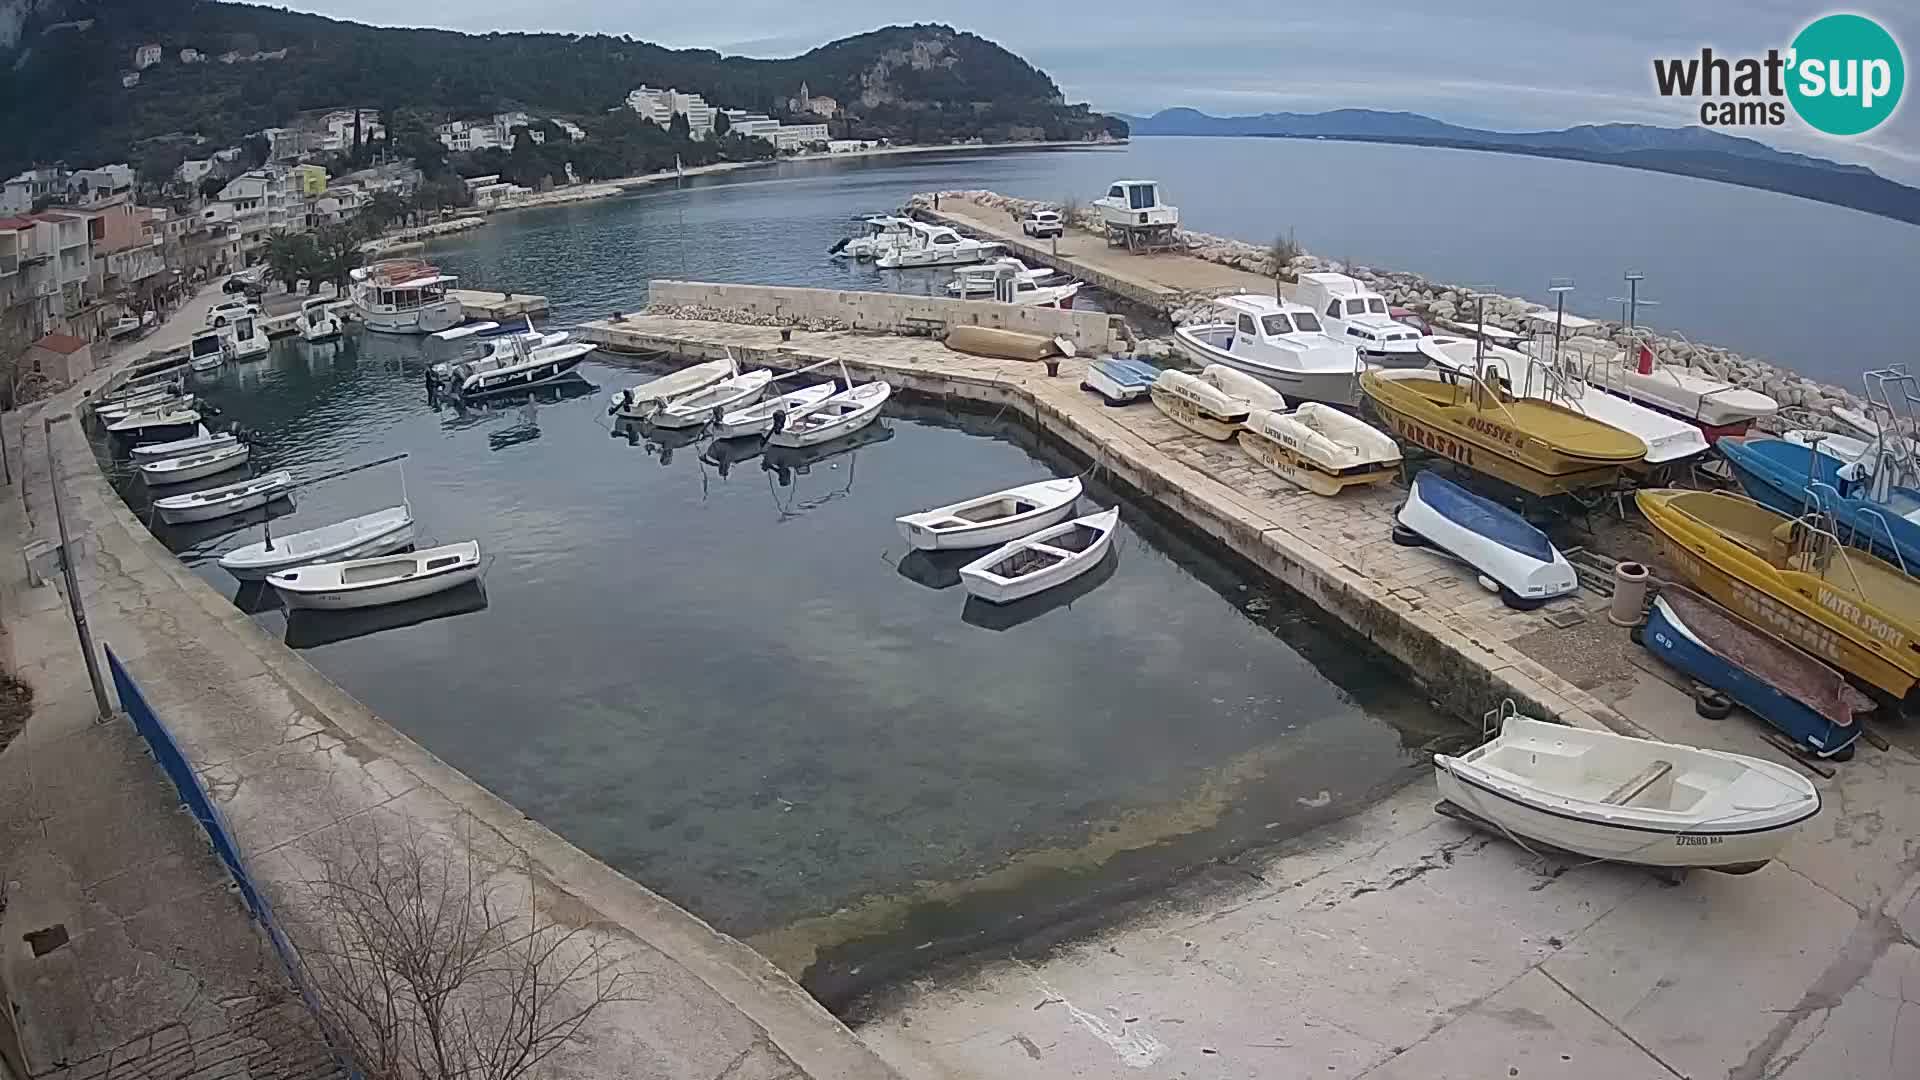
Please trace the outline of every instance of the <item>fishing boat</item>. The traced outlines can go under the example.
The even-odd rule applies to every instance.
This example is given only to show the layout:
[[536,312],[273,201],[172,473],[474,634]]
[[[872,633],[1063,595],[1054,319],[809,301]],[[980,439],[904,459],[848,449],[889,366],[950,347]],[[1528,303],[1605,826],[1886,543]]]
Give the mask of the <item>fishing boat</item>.
[[217,446],[210,446],[185,455],[142,461],[135,466],[148,488],[203,479],[244,465],[249,457],[249,446],[236,440]]
[[201,373],[215,371],[222,367],[228,358],[228,350],[225,336],[217,331],[194,336],[191,340],[189,366],[192,372]]
[[321,298],[313,298],[302,302],[299,319],[299,332],[303,340],[311,345],[338,339],[342,333],[342,322],[328,309],[331,301]]
[[698,392],[738,373],[736,364],[730,358],[706,362],[683,369],[616,393],[612,399],[609,414],[617,413],[627,419],[644,419],[650,417],[658,406],[669,399]]
[[758,399],[773,379],[773,372],[766,370],[758,370],[726,378],[702,390],[671,399],[648,417],[654,426],[665,428],[688,428],[702,426],[711,419],[722,417],[726,412],[738,409]]
[[451,388],[463,397],[475,397],[523,390],[559,380],[571,374],[595,347],[592,343],[572,342],[530,347],[523,337],[510,338],[508,349],[484,360],[455,365],[452,372]]
[[1723,437],[1745,435],[1753,423],[1776,415],[1779,405],[1772,397],[1686,368],[1656,363],[1652,350],[1642,343],[1637,352],[1636,362],[1630,365],[1624,352],[1614,355],[1611,360],[1591,366],[1586,373],[1587,380],[1609,392],[1697,426],[1710,444]]
[[282,470],[219,487],[155,500],[152,505],[165,524],[176,524],[207,521],[259,508],[289,492],[294,482],[291,472]]
[[1728,436],[1717,444],[1746,494],[1780,513],[1795,517],[1815,507],[1833,517],[1843,540],[1897,563],[1907,573],[1920,573],[1920,491],[1895,482],[1901,470],[1883,461],[1870,474],[1862,468],[1856,478],[1835,458],[1782,439]]
[[1578,580],[1570,563],[1539,529],[1511,510],[1471,492],[1429,470],[1415,475],[1407,498],[1396,514],[1395,542],[1406,544],[1410,539],[1436,548],[1473,568],[1496,585],[1505,605],[1524,611],[1578,590]]
[[1842,546],[1824,514],[1789,518],[1747,497],[1730,493],[1653,489],[1637,492],[1635,499],[1684,583],[1896,701],[1904,699],[1920,677],[1920,581],[1866,552]]
[[982,357],[1027,361],[1043,361],[1054,356],[1070,356],[1074,354],[1072,344],[1063,339],[1019,331],[971,325],[951,326],[943,341],[946,347],[955,351]]
[[394,604],[434,595],[478,581],[482,572],[480,545],[473,540],[410,552],[363,559],[310,564],[269,574],[266,578],[289,610],[346,610]]
[[823,444],[855,432],[876,420],[891,394],[891,385],[883,380],[855,386],[835,394],[819,404],[802,411],[787,414],[784,424],[776,426],[767,438],[771,447],[800,448]]
[[837,391],[837,384],[829,382],[798,389],[751,404],[743,408],[725,413],[712,424],[711,432],[716,439],[725,439],[765,435],[775,427],[782,415],[801,411],[823,402]]
[[1335,496],[1348,487],[1386,484],[1394,477],[1402,460],[1399,448],[1390,437],[1360,420],[1321,403],[1308,402],[1289,412],[1253,408],[1236,439],[1250,457],[1290,482],[1324,496]]
[[465,310],[460,300],[448,294],[457,277],[440,273],[437,268],[420,260],[388,260],[351,271],[350,293],[355,313],[367,330],[381,333],[404,334],[429,334],[453,328],[465,321]]
[[133,412],[108,424],[107,432],[126,442],[141,442],[151,440],[176,440],[191,435],[198,427],[202,414],[191,408],[169,408]]
[[1078,477],[1038,481],[894,519],[902,535],[915,550],[967,549],[1001,545],[1067,519],[1084,489]]
[[1423,367],[1428,362],[1417,347],[1423,332],[1394,318],[1384,296],[1349,275],[1332,272],[1300,272],[1293,298],[1317,315],[1325,333],[1354,345],[1368,364],[1385,367]]
[[1251,408],[1245,399],[1228,394],[1215,385],[1185,372],[1165,370],[1158,375],[1150,391],[1153,402],[1168,417],[1201,435],[1221,441],[1232,439],[1247,419]]
[[1809,781],[1789,767],[1737,754],[1543,722],[1515,714],[1506,717],[1497,738],[1461,756],[1434,755],[1435,776],[1442,797],[1441,812],[1459,811],[1506,834],[1591,858],[1673,870],[1696,868],[1739,874],[1758,870],[1777,855],[1799,827],[1820,811],[1820,795]]
[[404,504],[311,529],[267,539],[229,551],[218,560],[220,566],[241,581],[260,580],[272,574],[310,563],[359,559],[391,553],[414,543],[414,520],[409,506]]
[[1817,757],[1848,757],[1861,729],[1854,714],[1871,711],[1875,704],[1850,685],[1839,672],[1706,600],[1673,588],[1656,597],[1645,626],[1636,630],[1636,640],[1661,660],[1694,680],[1723,693],[1786,735],[1796,744]]
[[1125,357],[1105,357],[1091,361],[1080,388],[1099,394],[1109,405],[1120,405],[1129,403],[1147,395],[1160,370],[1152,364]]
[[1355,346],[1326,334],[1315,313],[1301,305],[1253,293],[1217,298],[1212,302],[1226,313],[1223,321],[1179,326],[1174,333],[1176,346],[1197,365],[1223,364],[1254,376],[1279,390],[1290,399],[1351,407],[1360,401],[1354,378],[1365,367]]
[[952,228],[909,220],[905,223],[906,235],[893,245],[877,254],[876,265],[884,269],[917,268],[961,265],[981,262],[999,254],[1005,249],[1002,244],[963,237]]
[[236,317],[226,328],[229,339],[230,356],[236,361],[246,361],[266,355],[270,348],[270,340],[260,328],[257,315],[247,314]]
[[238,436],[230,433],[213,433],[203,425],[197,425],[192,434],[184,438],[162,442],[149,443],[134,447],[130,451],[130,456],[136,461],[180,456],[238,441]]
[[1617,485],[1627,469],[1644,460],[1647,447],[1638,437],[1551,402],[1511,396],[1494,377],[1439,369],[1370,370],[1359,378],[1362,389],[1398,438],[1537,496],[1552,496]]
[[1072,580],[1097,566],[1110,550],[1120,511],[1117,507],[1057,525],[1004,545],[960,569],[961,582],[970,595],[992,603],[1003,604],[1023,599]]

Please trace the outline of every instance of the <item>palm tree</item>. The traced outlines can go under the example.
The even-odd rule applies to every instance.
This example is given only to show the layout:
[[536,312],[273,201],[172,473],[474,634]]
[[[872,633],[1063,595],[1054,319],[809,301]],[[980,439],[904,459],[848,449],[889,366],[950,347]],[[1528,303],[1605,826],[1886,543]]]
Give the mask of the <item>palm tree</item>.
[[347,225],[331,225],[321,230],[313,241],[314,256],[313,273],[309,276],[315,281],[326,280],[334,282],[338,294],[344,295],[352,271],[364,263],[359,237]]
[[269,276],[284,283],[288,291],[293,291],[300,279],[310,276],[314,261],[313,238],[303,233],[282,233],[269,238],[265,258]]

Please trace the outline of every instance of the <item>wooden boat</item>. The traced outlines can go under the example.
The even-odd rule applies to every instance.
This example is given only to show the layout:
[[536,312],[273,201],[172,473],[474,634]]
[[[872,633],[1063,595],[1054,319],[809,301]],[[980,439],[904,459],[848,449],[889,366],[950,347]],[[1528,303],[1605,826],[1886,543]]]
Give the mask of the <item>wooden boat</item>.
[[196,426],[194,433],[186,438],[162,442],[150,443],[132,448],[129,453],[135,461],[179,456],[239,441],[238,436],[228,433],[213,434],[204,425]]
[[1435,776],[1445,803],[1514,836],[1587,857],[1666,869],[1702,868],[1737,874],[1755,871],[1774,858],[1799,827],[1820,811],[1820,796],[1811,783],[1792,768],[1742,755],[1542,722],[1517,715],[1507,717],[1497,738],[1461,756],[1434,755]]
[[94,411],[99,420],[110,425],[114,422],[139,413],[152,413],[187,410],[195,407],[197,397],[190,393],[180,393],[167,388],[116,403],[97,406]]
[[207,521],[262,507],[274,499],[287,494],[294,482],[291,472],[282,470],[235,483],[192,493],[158,499],[152,505],[164,523],[173,524]]
[[1104,357],[1091,362],[1081,385],[1082,389],[1098,393],[1108,404],[1117,405],[1129,403],[1147,395],[1161,369],[1147,363],[1124,357]]
[[106,431],[124,441],[177,440],[197,430],[202,414],[189,407],[132,413],[109,424]]
[[1222,441],[1232,439],[1248,417],[1250,407],[1245,399],[1229,395],[1213,384],[1183,372],[1168,370],[1160,373],[1151,390],[1152,401],[1167,416],[1203,436]]
[[981,357],[1027,361],[1039,361],[1056,356],[1070,356],[1073,352],[1072,347],[1058,339],[1044,335],[981,326],[964,325],[950,327],[943,343],[951,350]]
[[829,382],[794,390],[726,413],[713,423],[711,430],[715,439],[724,439],[765,435],[774,428],[778,416],[808,409],[825,401],[837,391],[837,385]]
[[481,575],[481,550],[477,541],[467,541],[397,555],[308,565],[271,574],[266,579],[290,610],[345,610],[399,603],[440,593],[477,581]]
[[[1533,609],[1548,600],[1578,591],[1578,581],[1572,566],[1542,532],[1512,510],[1477,495],[1429,470],[1415,475],[1406,500],[1395,515],[1399,528],[1470,566],[1499,586],[1502,601],[1514,609]],[[1396,530],[1395,542],[1406,542]]]
[[1003,546],[960,569],[961,581],[970,595],[992,603],[1007,603],[1029,597],[1075,578],[1094,568],[1109,551],[1119,514],[1118,507],[1057,525]]
[[767,439],[771,447],[800,448],[823,444],[855,432],[876,420],[891,394],[891,384],[877,380],[845,390],[806,410],[787,414],[784,423],[776,426]]
[[609,411],[631,419],[644,419],[650,417],[657,406],[667,400],[701,391],[737,373],[737,367],[730,358],[705,362],[663,376],[615,394]]
[[1084,489],[1078,477],[1035,482],[895,519],[900,532],[914,550],[942,550],[997,546],[1066,520]]
[[1449,370],[1368,370],[1360,378],[1362,390],[1401,439],[1538,496],[1552,496],[1616,485],[1626,470],[1644,461],[1647,446],[1637,437],[1548,401],[1512,397],[1494,380]]
[[1840,544],[1822,515],[1791,519],[1741,495],[1668,489],[1636,492],[1636,504],[1655,530],[1680,577],[1699,592],[1896,700],[1904,699],[1920,677],[1920,582],[1872,555]]
[[229,551],[218,560],[221,567],[240,580],[259,580],[278,572],[310,563],[365,558],[394,552],[414,543],[414,520],[409,506],[403,505],[384,509],[335,523],[254,543]]
[[1280,392],[1260,379],[1223,364],[1210,364],[1203,368],[1198,377],[1227,395],[1244,400],[1249,410],[1262,409],[1272,411],[1284,411],[1288,406],[1286,399]]
[[1636,631],[1636,639],[1653,654],[1691,678],[1723,693],[1788,736],[1806,751],[1820,757],[1851,757],[1851,747],[1861,732],[1853,714],[1872,710],[1875,704],[1850,685],[1838,671],[1753,626],[1717,605],[1674,588],[1657,596],[1645,626]]
[[142,461],[136,466],[146,486],[153,487],[202,479],[244,465],[249,457],[249,446],[235,440],[218,446],[211,446],[183,455]]
[[695,428],[754,401],[763,393],[773,378],[772,371],[760,370],[733,376],[715,383],[705,389],[669,400],[648,418],[654,426],[665,428]]
[[1323,496],[1334,496],[1347,487],[1388,483],[1402,462],[1399,448],[1390,437],[1356,418],[1319,403],[1309,401],[1290,413],[1253,408],[1237,438],[1242,449],[1253,459],[1289,481]]

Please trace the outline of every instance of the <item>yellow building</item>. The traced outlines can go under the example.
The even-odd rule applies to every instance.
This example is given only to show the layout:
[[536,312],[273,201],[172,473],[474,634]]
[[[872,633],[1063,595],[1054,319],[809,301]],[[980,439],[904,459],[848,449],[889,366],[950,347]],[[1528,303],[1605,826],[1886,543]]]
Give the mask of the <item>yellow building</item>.
[[299,194],[303,197],[311,198],[321,196],[327,189],[329,177],[325,169],[319,165],[309,164],[303,164],[292,167],[291,172],[293,182]]

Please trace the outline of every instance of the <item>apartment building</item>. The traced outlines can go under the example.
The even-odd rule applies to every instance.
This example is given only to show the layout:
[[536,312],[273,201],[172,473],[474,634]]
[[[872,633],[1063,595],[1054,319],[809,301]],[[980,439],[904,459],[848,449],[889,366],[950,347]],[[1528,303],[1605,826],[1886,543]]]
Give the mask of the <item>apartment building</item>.
[[638,114],[663,128],[669,127],[675,113],[684,114],[688,120],[690,136],[695,139],[705,139],[712,133],[715,110],[701,95],[681,93],[673,89],[656,89],[643,85],[629,93],[627,100],[628,107]]

